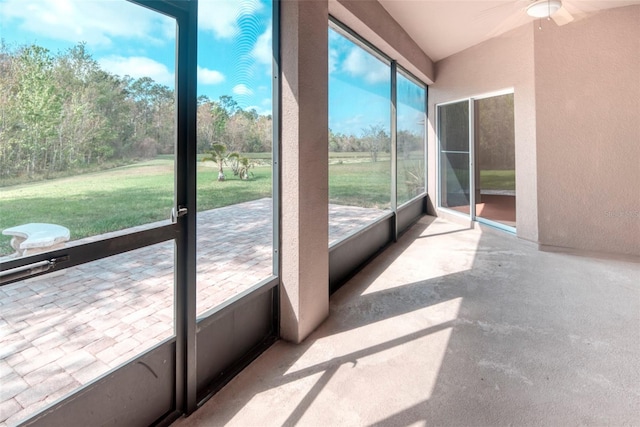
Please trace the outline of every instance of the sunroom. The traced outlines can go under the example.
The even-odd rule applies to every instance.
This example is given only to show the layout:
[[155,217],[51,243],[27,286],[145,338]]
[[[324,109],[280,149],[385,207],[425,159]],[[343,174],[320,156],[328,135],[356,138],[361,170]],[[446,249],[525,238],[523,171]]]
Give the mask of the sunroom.
[[[458,246],[424,247],[416,259],[401,252],[426,229],[428,234],[487,233],[489,241],[514,241],[538,254],[558,252],[617,259],[594,276],[620,284],[627,305],[621,306],[622,337],[632,337],[638,318],[637,258],[640,254],[639,192],[640,8],[637,2],[565,2],[560,23],[527,15],[526,4],[510,1],[472,2],[422,1],[128,1],[0,2],[2,14],[0,192],[1,264],[0,311],[2,330],[0,422],[4,425],[166,425],[206,404],[258,357],[274,357],[273,342],[288,342],[303,352],[317,327],[331,323],[332,295],[363,282],[361,269],[395,253],[407,272],[437,251]],[[35,241],[33,230],[51,230],[52,225],[69,230],[63,241],[30,249],[15,236]],[[423,288],[403,297],[407,312],[441,303],[444,311],[465,306],[456,299],[426,302]],[[302,394],[298,407],[277,423],[312,421],[301,417],[315,399]],[[469,254],[466,247],[450,253],[452,266]],[[446,327],[464,327],[459,309]],[[632,395],[640,390],[624,380],[619,389]],[[610,420],[633,421],[632,409]],[[484,364],[517,375],[508,365]]]

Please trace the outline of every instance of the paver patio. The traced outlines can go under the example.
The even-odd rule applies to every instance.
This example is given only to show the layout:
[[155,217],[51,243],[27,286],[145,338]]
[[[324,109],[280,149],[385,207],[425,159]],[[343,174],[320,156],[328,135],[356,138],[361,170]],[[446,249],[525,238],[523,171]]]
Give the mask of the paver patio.
[[[174,243],[169,241],[67,269],[63,275],[48,275],[0,287],[0,426],[13,425],[173,335],[174,287],[173,281]],[[272,274],[272,228],[270,199],[262,199],[198,213],[197,226],[197,314],[201,314]],[[331,205],[329,231],[331,243],[370,223],[386,212],[378,209]]]

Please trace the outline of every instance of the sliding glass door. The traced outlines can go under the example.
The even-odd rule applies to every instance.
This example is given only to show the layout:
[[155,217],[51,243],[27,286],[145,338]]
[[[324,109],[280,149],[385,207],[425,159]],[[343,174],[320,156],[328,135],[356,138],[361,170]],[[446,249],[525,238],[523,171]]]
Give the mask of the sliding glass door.
[[512,227],[516,227],[515,145],[514,110],[514,97],[513,93],[501,95],[483,98],[474,100],[475,168],[475,214],[479,221],[490,221],[494,225]]
[[467,215],[472,215],[471,209],[472,205],[472,195],[470,189],[472,188],[470,168],[471,151],[470,142],[470,105],[469,100],[441,105],[437,106],[437,117],[439,144],[440,189],[439,196],[439,205]]
[[437,130],[439,145],[439,206],[468,216],[473,219],[513,232],[516,224],[514,97],[513,92],[463,100],[437,106]]

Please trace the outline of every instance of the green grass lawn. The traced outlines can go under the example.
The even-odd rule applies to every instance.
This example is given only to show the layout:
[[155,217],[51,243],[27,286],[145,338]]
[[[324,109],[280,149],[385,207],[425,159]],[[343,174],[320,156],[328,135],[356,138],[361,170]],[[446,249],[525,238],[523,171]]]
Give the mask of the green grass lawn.
[[480,181],[481,189],[492,190],[515,190],[515,170],[481,170],[480,175]]
[[[110,170],[57,179],[4,187],[0,187],[0,230],[17,225],[32,222],[47,222],[63,225],[70,229],[73,240],[169,218],[173,203],[174,172],[172,156],[160,156],[153,160],[118,167]],[[384,209],[390,206],[390,159],[384,158],[372,163],[366,153],[332,153],[329,180],[329,198],[331,203]],[[271,196],[271,172],[269,156],[264,153],[255,153],[250,156],[255,160],[261,159],[260,165],[251,169],[253,176],[251,180],[241,181],[226,168],[226,181],[218,183],[216,164],[199,162],[197,173],[197,202],[199,211],[206,210]],[[515,189],[515,171],[483,170],[481,174],[482,189]],[[8,236],[0,236],[0,255],[11,253]],[[400,183],[398,191],[399,199],[404,200],[413,196]],[[401,163],[398,170],[404,171]]]
[[[48,222],[62,225],[70,229],[73,240],[169,218],[173,204],[174,172],[171,158],[159,158],[154,160],[121,167],[106,171],[34,183],[0,188],[0,229],[31,222]],[[208,163],[198,163],[198,210],[204,210],[271,196],[271,171],[269,167],[257,167],[252,169],[254,176],[250,181],[242,181],[232,175],[231,170],[226,171],[227,181],[217,182],[217,169]],[[0,236],[0,255],[11,253],[9,236]]]
[[[484,190],[515,190],[515,170],[480,170],[480,188]],[[469,178],[468,169],[456,169],[450,168],[446,177],[447,181],[447,188],[451,190],[461,188],[468,190],[469,188]]]
[[[372,158],[370,151],[361,151],[359,152],[329,152],[329,165],[336,164],[360,162],[371,162]],[[377,156],[378,162],[390,162],[390,153],[383,152],[379,152]]]
[[384,209],[390,206],[390,192],[391,186],[389,161],[379,161],[377,162],[361,162],[353,163],[331,164],[329,168],[329,201],[336,204],[377,208]]
[[[72,240],[127,228],[169,218],[173,206],[174,180],[173,161],[171,156],[160,156],[152,160],[115,168],[110,170],[57,179],[4,187],[0,187],[0,230],[17,225],[33,222],[46,222],[62,225],[70,229]],[[388,159],[375,162],[365,161],[330,164],[330,203],[386,209],[390,204],[390,165]],[[252,167],[253,178],[243,182],[233,175],[229,167],[225,169],[226,181],[217,182],[217,167],[211,162],[198,162],[197,177],[197,202],[199,211],[206,210],[271,196],[271,169],[269,165]],[[10,236],[0,236],[0,256],[13,252],[9,244]],[[270,163],[264,155],[256,154],[256,158],[266,159],[264,163]]]

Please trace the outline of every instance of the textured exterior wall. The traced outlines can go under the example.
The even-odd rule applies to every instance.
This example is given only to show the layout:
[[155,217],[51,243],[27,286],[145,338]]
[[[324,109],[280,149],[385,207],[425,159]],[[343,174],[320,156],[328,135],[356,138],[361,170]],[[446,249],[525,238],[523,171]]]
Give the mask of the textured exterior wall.
[[538,236],[536,162],[536,119],[533,52],[534,32],[533,25],[527,25],[442,60],[436,63],[436,81],[429,89],[428,169],[429,177],[429,193],[434,201],[437,193],[437,152],[435,104],[447,102],[512,88],[514,90],[516,170],[517,235],[522,238],[537,242]]
[[624,254],[640,255],[640,5],[606,11],[561,27],[549,24],[535,34],[535,59],[538,179],[539,237],[540,244]]

